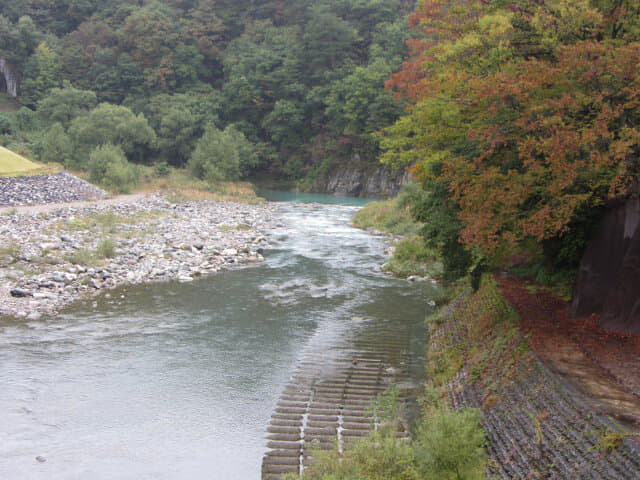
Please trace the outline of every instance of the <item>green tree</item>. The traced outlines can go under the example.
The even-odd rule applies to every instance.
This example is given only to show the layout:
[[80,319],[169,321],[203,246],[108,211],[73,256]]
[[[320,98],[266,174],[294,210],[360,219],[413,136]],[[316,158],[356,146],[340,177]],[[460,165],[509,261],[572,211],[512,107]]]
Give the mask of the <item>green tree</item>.
[[257,157],[252,146],[243,134],[231,127],[222,131],[214,127],[208,127],[198,142],[189,162],[188,166],[195,177],[211,182],[215,182],[231,180],[237,180],[246,175],[257,162]]
[[392,94],[384,89],[384,85],[392,71],[392,66],[382,59],[377,59],[365,67],[357,67],[346,77],[333,83],[330,88],[326,100],[327,105],[325,115],[333,128],[337,133],[352,134],[361,134],[374,132],[393,123],[402,113],[402,106],[394,101]]
[[12,124],[10,120],[6,115],[2,114],[0,114],[0,134],[9,134],[13,132],[13,128]]
[[144,96],[146,92],[144,84],[145,79],[142,70],[129,54],[121,53],[114,65],[98,63],[92,67],[90,74],[93,78],[92,84],[99,96],[100,100],[119,104],[128,96]]
[[480,480],[485,478],[486,453],[484,447],[486,441],[484,430],[480,427],[481,415],[479,411],[474,409],[465,409],[457,411],[439,409],[426,416],[420,427],[413,445],[417,464],[423,480]]
[[42,140],[40,150],[40,159],[45,162],[57,162],[65,164],[68,164],[73,151],[71,140],[67,134],[62,124],[57,122],[50,126]]
[[31,17],[25,16],[21,16],[15,25],[6,17],[0,14],[0,50],[4,59],[8,61],[13,65],[18,68],[22,67],[27,59],[34,51],[42,39],[43,35],[36,26]]
[[86,115],[77,118],[72,121],[69,131],[74,147],[74,160],[79,167],[87,161],[88,155],[95,147],[109,143],[119,146],[129,156],[139,162],[144,161],[156,144],[156,135],[143,114],[135,115],[128,107],[114,105],[106,103],[102,103]]
[[128,162],[123,150],[118,146],[107,143],[99,146],[91,152],[88,163],[88,167],[90,175],[89,180],[100,185],[109,190],[121,193],[129,193],[137,182],[138,176],[136,168]]
[[226,81],[223,88],[225,118],[228,122],[241,121],[248,121],[258,128],[264,117],[271,112],[276,101],[300,92],[298,88],[302,65],[302,51],[300,47],[300,33],[298,28],[276,28],[268,20],[249,25],[245,34],[230,44],[224,62],[224,69]]
[[335,70],[346,63],[352,56],[353,46],[357,38],[355,29],[349,23],[330,11],[329,7],[322,5],[318,5],[310,8],[309,14],[310,20],[305,26],[302,38],[307,59],[307,74],[311,82],[321,81],[326,72]]
[[21,101],[25,106],[34,107],[40,99],[46,96],[50,89],[57,87],[60,83],[59,74],[60,70],[58,56],[45,42],[39,44],[35,51],[26,62],[23,76]]
[[87,113],[95,107],[97,103],[97,98],[95,92],[74,88],[68,81],[64,81],[62,88],[54,88],[50,90],[47,96],[43,98],[38,102],[37,111],[39,117],[48,122],[59,122],[64,128],[68,127],[73,119],[79,116]]
[[201,0],[192,8],[188,12],[186,16],[187,20],[181,31],[182,38],[195,44],[199,51],[209,63],[216,63],[221,61],[224,49],[229,39],[229,33],[225,24],[215,13],[218,9],[217,0]]
[[175,107],[170,110],[162,117],[158,131],[158,146],[161,156],[169,163],[180,167],[186,163],[195,147],[198,131],[198,124],[195,116],[188,109]]
[[15,124],[18,130],[22,132],[33,130],[39,128],[39,123],[37,120],[35,112],[27,107],[22,106],[15,115]]
[[277,100],[273,109],[264,119],[262,125],[268,133],[271,141],[282,148],[293,150],[302,142],[305,129],[305,118],[304,103],[287,100]]

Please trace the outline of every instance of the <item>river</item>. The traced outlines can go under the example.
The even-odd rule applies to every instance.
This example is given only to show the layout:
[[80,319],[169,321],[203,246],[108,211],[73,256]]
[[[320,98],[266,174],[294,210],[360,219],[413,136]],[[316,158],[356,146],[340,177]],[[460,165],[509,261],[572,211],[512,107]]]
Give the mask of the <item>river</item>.
[[266,442],[265,429],[278,398],[307,345],[332,335],[348,335],[354,325],[375,333],[378,324],[393,322],[408,332],[409,369],[415,382],[421,380],[425,337],[424,318],[429,312],[428,302],[437,289],[428,282],[412,283],[390,277],[379,272],[388,240],[350,227],[350,220],[358,207],[345,198],[341,204],[295,202],[290,200],[336,201],[334,197],[287,197],[288,202],[279,204],[280,226],[267,235],[274,248],[265,252],[264,264],[228,271],[189,283],[160,283],[122,288],[72,307],[56,317],[32,321],[0,319],[0,478],[4,480],[45,479],[137,479],[258,479]]

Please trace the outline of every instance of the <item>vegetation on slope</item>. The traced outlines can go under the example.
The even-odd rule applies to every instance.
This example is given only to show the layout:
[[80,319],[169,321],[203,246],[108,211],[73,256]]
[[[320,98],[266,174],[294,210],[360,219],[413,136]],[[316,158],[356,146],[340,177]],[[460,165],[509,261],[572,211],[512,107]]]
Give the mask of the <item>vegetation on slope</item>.
[[0,146],[0,176],[9,176],[31,174],[40,173],[46,170],[52,170],[46,168],[44,165],[33,162],[22,156],[5,148]]
[[[429,406],[414,433],[411,442],[397,437],[394,417],[390,417],[375,431],[351,445],[341,454],[336,451],[314,451],[312,464],[303,472],[302,479],[311,480],[477,480],[485,478],[486,454],[484,448],[485,436],[480,424],[480,415],[477,409],[466,409],[454,412],[447,407]],[[286,477],[292,480],[298,476],[291,475]]]
[[390,258],[383,266],[384,270],[401,277],[408,277],[414,275],[433,278],[441,277],[442,267],[438,252],[435,248],[426,246],[423,238],[420,233],[424,226],[421,222],[416,220],[413,211],[416,205],[425,194],[417,185],[410,183],[404,185],[397,198],[384,201],[372,202],[366,205],[354,215],[353,224],[357,227],[391,234],[400,237],[393,242],[393,252]]
[[640,90],[640,74],[635,66],[640,58],[640,8],[631,0],[559,0],[536,2],[512,2],[475,0],[453,1],[421,0],[410,20],[417,36],[410,41],[411,57],[389,83],[399,96],[412,103],[406,114],[381,135],[386,163],[412,167],[417,180],[428,193],[416,215],[429,226],[422,231],[428,245],[441,249],[446,277],[452,279],[474,272],[477,279],[483,269],[519,263],[541,264],[550,269],[574,272],[607,200],[626,193],[640,173],[640,113],[636,100]]

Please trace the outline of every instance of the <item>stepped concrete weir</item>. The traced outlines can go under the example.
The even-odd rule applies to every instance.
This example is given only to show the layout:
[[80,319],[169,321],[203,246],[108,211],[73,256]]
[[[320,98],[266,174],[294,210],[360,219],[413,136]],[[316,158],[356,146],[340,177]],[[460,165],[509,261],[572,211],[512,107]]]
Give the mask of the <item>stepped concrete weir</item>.
[[[399,389],[401,402],[411,403],[417,390],[416,365],[424,360],[411,357],[411,344],[419,343],[423,349],[425,331],[416,332],[415,325],[404,325],[398,322],[372,322],[357,319],[349,325],[345,325],[331,332],[322,332],[313,339],[303,353],[297,368],[282,393],[267,428],[268,450],[262,460],[262,480],[278,480],[286,473],[299,473],[311,462],[314,449],[347,448],[349,443],[359,439],[378,426],[371,404],[380,394],[393,385]],[[402,420],[397,436],[407,437],[407,421]]]

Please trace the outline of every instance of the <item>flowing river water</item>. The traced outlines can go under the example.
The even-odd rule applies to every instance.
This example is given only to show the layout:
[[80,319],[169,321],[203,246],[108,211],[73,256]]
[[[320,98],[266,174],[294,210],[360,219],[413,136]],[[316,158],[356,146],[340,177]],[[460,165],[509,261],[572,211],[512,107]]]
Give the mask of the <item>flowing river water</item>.
[[[383,345],[389,326],[407,331],[407,367],[412,382],[421,381],[425,339],[424,317],[431,311],[428,302],[437,290],[430,282],[414,283],[389,277],[380,272],[388,240],[350,227],[350,219],[357,209],[357,201],[342,199],[342,204],[284,202],[279,204],[280,227],[267,234],[274,248],[266,252],[264,264],[228,271],[189,283],[160,283],[120,288],[69,309],[57,317],[32,321],[0,319],[0,478],[4,480],[45,479],[186,479],[259,479],[262,458],[266,447],[266,428],[280,394],[300,360],[305,348],[321,340],[363,332]],[[337,201],[334,197],[302,197],[316,201]]]

